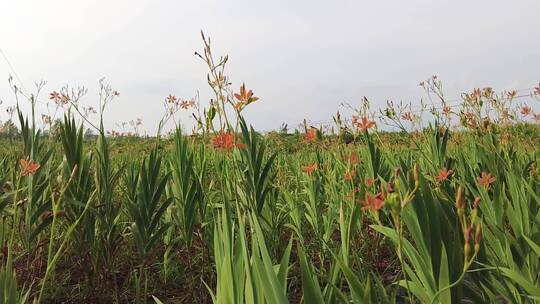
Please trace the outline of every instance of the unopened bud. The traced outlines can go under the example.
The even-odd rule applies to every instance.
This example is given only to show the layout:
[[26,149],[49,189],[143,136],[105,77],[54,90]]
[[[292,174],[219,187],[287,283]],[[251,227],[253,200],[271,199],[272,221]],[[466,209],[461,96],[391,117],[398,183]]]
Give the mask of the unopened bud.
[[465,240],[465,244],[469,244],[471,235],[472,233],[473,228],[472,223],[467,229],[465,232],[464,238]]
[[481,224],[478,224],[476,228],[475,236],[474,253],[474,254],[478,254],[478,253],[480,249],[480,244],[482,237],[482,231]]
[[473,209],[471,212],[471,224],[474,224],[476,221],[477,217],[477,213],[478,213],[477,209]]
[[415,163],[413,169],[413,176],[415,183],[416,186],[419,182],[420,178],[419,168],[417,163]]
[[388,194],[386,198],[385,203],[386,204],[389,206],[392,211],[399,211],[400,208],[399,197],[397,194],[397,193],[392,192]]
[[463,209],[464,205],[463,196],[463,187],[460,185],[458,189],[458,191],[456,197],[456,207],[458,210]]
[[480,197],[476,197],[472,205],[472,208],[475,209],[477,208],[481,200]]
[[468,259],[470,252],[470,244],[468,243],[467,242],[464,246],[464,255],[466,260],[468,260]]
[[476,229],[475,236],[475,244],[477,244],[479,245],[482,239],[482,231],[481,224],[478,224]]

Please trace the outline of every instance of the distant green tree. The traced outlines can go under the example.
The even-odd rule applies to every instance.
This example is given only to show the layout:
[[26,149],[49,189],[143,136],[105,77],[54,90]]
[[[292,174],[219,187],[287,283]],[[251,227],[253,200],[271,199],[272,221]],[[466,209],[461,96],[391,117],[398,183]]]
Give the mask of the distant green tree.
[[0,130],[0,138],[9,138],[11,144],[14,138],[17,138],[20,134],[18,127],[14,124],[12,120],[10,119],[1,125]]

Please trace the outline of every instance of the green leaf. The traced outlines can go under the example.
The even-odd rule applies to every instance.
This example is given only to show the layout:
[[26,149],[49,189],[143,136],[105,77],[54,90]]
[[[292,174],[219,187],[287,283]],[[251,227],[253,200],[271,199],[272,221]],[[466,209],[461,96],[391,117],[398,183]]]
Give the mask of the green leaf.
[[304,303],[317,304],[324,304],[323,298],[319,284],[316,278],[313,274],[309,266],[304,252],[302,248],[298,248],[299,252],[298,252],[300,264],[301,271],[302,283],[304,298]]

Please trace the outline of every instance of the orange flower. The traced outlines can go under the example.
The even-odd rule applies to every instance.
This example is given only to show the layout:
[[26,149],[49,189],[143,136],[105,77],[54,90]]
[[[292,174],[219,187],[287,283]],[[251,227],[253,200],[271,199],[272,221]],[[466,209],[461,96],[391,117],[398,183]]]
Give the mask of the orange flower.
[[451,114],[451,108],[448,106],[444,106],[442,110],[442,113],[447,116]]
[[360,161],[360,160],[357,154],[355,153],[351,153],[347,160],[346,160],[349,164],[354,165],[358,164]]
[[449,176],[453,174],[453,170],[450,170],[446,168],[442,168],[444,169],[439,170],[438,175],[435,177],[438,182],[439,180],[439,182],[447,180],[449,177]]
[[28,161],[24,159],[21,159],[20,162],[20,170],[21,168],[20,176],[24,177],[26,176],[35,174],[36,172],[40,167],[40,165],[32,161]]
[[366,187],[370,187],[374,184],[375,180],[376,179],[370,178],[365,178],[365,182],[364,180]]
[[407,112],[402,115],[402,119],[407,120],[412,122],[413,120],[413,116],[411,112]]
[[358,122],[357,125],[358,129],[363,130],[361,131],[366,131],[369,129],[370,129],[375,126],[375,122],[374,121],[370,121],[367,117],[362,117],[361,122]]
[[51,92],[49,96],[51,97],[48,97],[56,103],[58,103],[61,99],[61,95],[56,91],[52,91],[54,92]]
[[180,105],[182,109],[188,109],[190,106],[190,102],[187,100],[183,100],[185,101],[182,101]]
[[487,172],[482,172],[480,177],[477,178],[478,183],[483,186],[486,187],[488,187],[495,182],[496,178],[489,173]]
[[482,95],[487,98],[491,98],[493,95],[493,89],[491,87],[487,87],[483,89]]
[[540,121],[540,114],[534,114],[534,118],[536,121]]
[[523,106],[521,109],[521,113],[523,116],[527,116],[531,114],[531,108],[528,106]]
[[315,171],[316,171],[318,167],[316,163],[312,163],[314,164],[310,164],[304,167],[303,170],[306,173],[311,174]]
[[214,148],[218,149],[222,149],[229,150],[235,147],[235,140],[234,135],[230,132],[225,132],[221,131],[220,133],[215,136],[212,140]]
[[255,96],[253,96],[253,94],[252,90],[246,91],[245,86],[245,84],[241,84],[243,85],[240,88],[240,93],[235,93],[234,96],[236,99],[246,104],[248,104],[257,101],[259,98]]
[[355,172],[351,170],[352,171],[347,171],[344,175],[344,180],[347,181],[352,181],[354,177],[355,173]]
[[365,198],[365,200],[362,200],[361,203],[363,205],[362,209],[363,211],[370,210],[375,212],[381,209],[384,205],[384,198],[382,193],[378,193],[377,195],[373,195],[369,193],[366,193]]
[[169,94],[166,99],[167,102],[170,103],[174,103],[178,100],[176,96],[171,94]]
[[316,128],[310,128],[304,135],[304,140],[307,142],[311,142],[316,141],[317,137],[317,133],[318,133]]
[[217,79],[211,81],[210,84],[213,87],[215,87],[219,85],[220,87],[224,86],[225,82],[225,78],[221,72],[219,72]]
[[512,99],[517,96],[517,91],[515,90],[510,91],[506,92],[507,97],[508,99]]

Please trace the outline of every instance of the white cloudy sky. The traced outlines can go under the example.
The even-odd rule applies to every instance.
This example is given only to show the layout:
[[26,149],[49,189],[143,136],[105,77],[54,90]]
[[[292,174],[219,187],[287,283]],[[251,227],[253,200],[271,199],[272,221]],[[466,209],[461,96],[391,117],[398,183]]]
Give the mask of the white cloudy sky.
[[[342,102],[358,103],[364,94],[378,105],[383,105],[387,99],[419,102],[423,94],[417,83],[435,73],[444,81],[447,96],[456,96],[475,87],[491,86],[499,90],[532,87],[540,82],[540,21],[540,0],[486,0],[330,1],[308,0],[239,1],[59,0],[1,0],[0,5],[0,47],[8,57],[26,87],[41,79],[48,80],[47,93],[66,84],[84,85],[91,90],[83,102],[95,103],[98,78],[105,77],[122,95],[111,107],[107,117],[108,125],[141,117],[148,130],[153,130],[162,114],[161,101],[170,93],[183,97],[192,97],[198,89],[204,102],[209,96],[204,63],[193,54],[195,50],[201,50],[200,29],[211,35],[215,54],[230,54],[229,75],[235,86],[243,81],[262,99],[246,113],[249,121],[261,130],[277,129],[282,121],[294,125],[304,118],[315,120],[328,120]],[[0,97],[4,102],[0,110],[13,101],[6,81],[11,72],[4,59],[0,57]],[[182,117],[188,126],[189,116]]]

